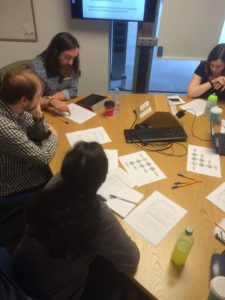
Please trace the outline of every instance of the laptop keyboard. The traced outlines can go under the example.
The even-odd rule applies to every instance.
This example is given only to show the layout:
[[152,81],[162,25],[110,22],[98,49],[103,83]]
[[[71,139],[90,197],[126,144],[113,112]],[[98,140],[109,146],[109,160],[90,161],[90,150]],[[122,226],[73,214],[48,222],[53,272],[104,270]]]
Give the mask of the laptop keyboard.
[[125,139],[127,143],[133,143],[163,141],[176,141],[185,140],[187,139],[187,135],[184,130],[181,126],[177,126],[179,127],[171,127],[143,128],[125,129],[124,132]]

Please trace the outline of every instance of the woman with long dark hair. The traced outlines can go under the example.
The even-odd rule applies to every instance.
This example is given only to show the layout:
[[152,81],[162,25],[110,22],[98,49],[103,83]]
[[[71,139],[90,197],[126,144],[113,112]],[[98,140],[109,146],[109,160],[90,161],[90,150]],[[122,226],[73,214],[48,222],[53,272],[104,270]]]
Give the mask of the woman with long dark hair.
[[[66,156],[62,164],[61,173],[52,178],[45,189],[39,194],[27,211],[27,228],[25,234],[14,255],[14,269],[21,287],[32,297],[43,300],[56,299],[68,300],[83,299],[86,290],[85,286],[91,264],[98,255],[102,256],[119,271],[128,274],[135,272],[139,259],[139,252],[135,244],[128,236],[101,197],[97,195],[97,191],[106,178],[108,163],[106,156],[101,146],[95,142],[78,142]],[[107,279],[110,275],[106,273],[103,278]],[[105,288],[102,281],[100,290]],[[106,299],[104,298],[96,298],[91,299]]]
[[61,32],[54,36],[45,50],[33,60],[29,68],[34,72],[42,79],[44,88],[43,92],[42,105],[43,108],[52,108],[63,112],[68,111],[68,107],[63,101],[77,96],[80,73],[79,48],[79,44],[77,40],[72,34],[65,32]]
[[213,48],[209,54],[207,60],[200,63],[195,72],[188,88],[188,96],[193,98],[197,97],[208,98],[209,95],[215,92],[220,100],[225,100],[225,44],[219,44]]

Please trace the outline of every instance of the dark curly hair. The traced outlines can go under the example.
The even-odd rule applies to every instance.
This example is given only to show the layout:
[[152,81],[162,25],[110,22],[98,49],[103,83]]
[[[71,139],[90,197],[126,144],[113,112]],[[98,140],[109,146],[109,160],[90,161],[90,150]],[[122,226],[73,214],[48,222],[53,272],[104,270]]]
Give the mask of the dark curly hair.
[[[55,76],[60,75],[60,71],[58,63],[58,58],[61,53],[68,50],[80,47],[78,42],[76,38],[72,35],[69,33],[65,32],[61,32],[54,36],[49,45],[39,56],[43,57],[45,60],[45,65],[47,74],[51,77]],[[80,75],[80,69],[79,53],[78,55],[74,60],[72,68],[79,77]]]
[[96,193],[101,184],[105,181],[108,168],[108,162],[105,153],[100,145],[95,142],[79,142],[74,147],[65,157],[62,165],[61,172],[62,179],[58,184],[41,192],[27,209],[26,214],[26,219],[28,226],[28,235],[35,238],[42,244],[47,255],[54,258],[59,258],[78,257],[95,249],[94,241],[99,229],[99,213],[100,215],[99,197]]

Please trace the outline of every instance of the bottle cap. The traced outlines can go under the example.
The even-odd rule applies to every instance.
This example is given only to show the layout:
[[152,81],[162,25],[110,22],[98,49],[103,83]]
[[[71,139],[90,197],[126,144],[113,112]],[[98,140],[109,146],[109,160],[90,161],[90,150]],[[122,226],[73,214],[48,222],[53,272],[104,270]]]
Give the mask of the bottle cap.
[[213,101],[211,102],[216,102],[218,99],[217,95],[214,93],[212,94],[210,94],[208,98],[208,100]]
[[193,234],[193,230],[192,227],[186,227],[185,229],[185,233],[189,235],[192,235]]
[[223,276],[217,276],[212,279],[210,283],[210,287],[211,291],[215,297],[218,297],[215,299],[225,299],[225,277]]
[[223,111],[223,109],[217,106],[215,106],[211,108],[210,111],[215,114],[219,114],[218,115],[222,113]]

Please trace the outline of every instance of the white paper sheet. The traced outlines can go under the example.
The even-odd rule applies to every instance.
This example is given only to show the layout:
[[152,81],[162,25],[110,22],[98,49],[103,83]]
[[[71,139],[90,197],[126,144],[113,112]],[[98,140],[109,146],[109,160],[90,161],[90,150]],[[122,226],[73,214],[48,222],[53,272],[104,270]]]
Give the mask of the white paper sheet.
[[206,105],[206,100],[200,99],[196,99],[192,101],[185,104],[179,107],[183,109],[184,110],[188,110],[186,111],[197,116],[199,116],[203,114],[204,114],[205,109]]
[[225,133],[225,120],[221,120],[221,133]]
[[101,144],[111,142],[111,140],[107,134],[103,127],[97,127],[95,128],[91,128],[86,130],[71,132],[72,133],[67,133],[66,136],[71,146],[73,146],[76,142],[80,141],[84,141],[89,142],[95,141]]
[[[185,102],[182,98],[177,95],[171,95],[167,96],[168,101],[169,99],[170,104],[179,105],[186,103]],[[174,102],[176,101],[170,101],[170,99],[175,99],[173,98],[178,99],[180,100],[178,101]]]
[[225,212],[225,182],[224,182],[205,198],[207,199],[213,203],[215,205]]
[[119,157],[119,159],[122,164],[137,186],[141,186],[150,183],[164,179],[166,177],[165,175],[154,162],[147,154],[145,151],[140,151],[138,152],[122,156]]
[[166,235],[181,219],[185,215],[187,211],[183,208],[156,190],[155,192],[136,208],[125,218],[125,222],[126,222],[138,232],[153,245],[156,246]]
[[[127,181],[131,185],[129,177],[121,174],[126,173],[126,172],[119,168],[110,173],[108,173],[107,178],[103,185],[99,188],[98,193],[102,196],[107,200],[107,205],[116,213],[120,216],[124,218],[134,208],[137,203],[143,199],[144,195],[141,193],[128,186]],[[114,199],[113,197],[109,195],[113,195]]]
[[120,199],[108,199],[106,203],[111,210],[122,218],[124,218],[137,206],[134,204],[119,200]]
[[71,114],[69,115],[66,113],[63,114],[65,117],[79,124],[81,124],[88,120],[96,115],[97,114],[93,112],[78,105],[72,103],[68,105],[68,106],[70,110]]
[[118,168],[118,150],[114,149],[104,149],[105,152],[108,160],[108,172],[112,172],[114,169]]
[[220,158],[218,154],[216,154],[214,149],[203,147],[192,145],[188,145],[187,169],[187,171],[193,172],[210,176],[219,177],[221,177],[221,175]]

